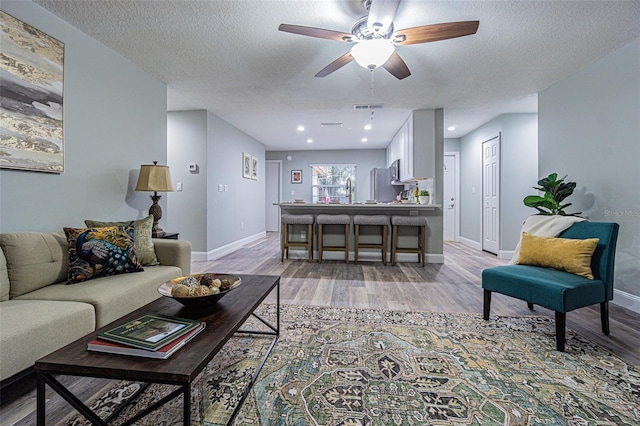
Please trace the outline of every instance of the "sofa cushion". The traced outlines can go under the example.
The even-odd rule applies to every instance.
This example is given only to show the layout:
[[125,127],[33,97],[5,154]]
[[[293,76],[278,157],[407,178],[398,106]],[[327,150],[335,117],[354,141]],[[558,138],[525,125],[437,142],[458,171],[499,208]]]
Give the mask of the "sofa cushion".
[[520,254],[516,264],[537,266],[551,268],[564,271],[594,280],[594,278],[591,268],[591,260],[595,249],[599,241],[598,238],[579,239],[559,238],[541,237],[523,232]]
[[62,283],[51,285],[21,296],[19,300],[60,300],[82,302],[88,303],[94,306],[96,318],[96,327],[101,327],[160,297],[157,288],[163,283],[182,275],[180,268],[172,266],[154,266],[145,268],[144,272],[140,273],[105,276],[100,278],[70,285]]
[[10,299],[21,295],[57,282],[66,280],[68,271],[68,243],[63,233],[39,232],[26,232],[22,233],[0,233],[0,246],[4,252],[7,264],[7,273],[10,284]]
[[10,284],[7,271],[6,259],[3,251],[0,247],[0,301],[4,301],[9,300]]
[[82,337],[95,330],[94,309],[90,304],[71,302],[26,300],[11,300],[0,303],[0,370],[0,380],[6,379],[32,366],[36,360]]
[[133,241],[134,229],[133,225],[124,227],[78,228],[64,228],[69,246],[69,270],[67,283],[72,284],[104,276],[143,271],[143,267],[137,258]]
[[134,233],[134,244],[137,256],[140,262],[143,266],[153,266],[159,264],[156,255],[152,238],[153,216],[150,215],[145,218],[133,221],[117,222],[108,222],[92,220],[85,220],[85,225],[90,228],[95,227],[122,226],[126,226],[133,225],[135,230]]

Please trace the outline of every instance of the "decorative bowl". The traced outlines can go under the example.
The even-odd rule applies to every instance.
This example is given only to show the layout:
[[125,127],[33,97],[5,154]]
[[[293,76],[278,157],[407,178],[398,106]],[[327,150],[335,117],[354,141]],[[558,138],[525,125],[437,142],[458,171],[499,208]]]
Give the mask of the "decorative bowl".
[[[164,283],[158,287],[158,292],[164,296],[173,299],[186,306],[202,306],[213,305],[225,295],[240,285],[241,281],[240,277],[234,275],[211,273],[206,273],[202,274],[194,274],[187,276],[180,277]],[[203,280],[208,281],[216,279],[229,281],[230,285],[229,289],[218,293],[204,296],[184,297],[180,297],[172,296],[172,288],[176,285],[180,284],[186,277],[193,277],[202,282]]]

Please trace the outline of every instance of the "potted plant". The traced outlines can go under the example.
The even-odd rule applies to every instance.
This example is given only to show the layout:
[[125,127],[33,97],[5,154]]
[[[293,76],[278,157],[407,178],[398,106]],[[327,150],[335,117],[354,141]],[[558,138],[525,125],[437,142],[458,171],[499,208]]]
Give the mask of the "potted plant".
[[425,190],[420,190],[418,196],[420,205],[421,204],[429,204],[430,200],[430,195],[429,191]]
[[564,209],[573,203],[562,204],[562,201],[572,194],[576,186],[576,182],[563,182],[567,175],[560,179],[557,178],[557,173],[553,173],[548,176],[538,181],[539,187],[532,188],[544,192],[544,196],[534,195],[527,196],[522,200],[526,206],[534,208],[538,210],[540,215],[578,215],[578,213],[567,214]]

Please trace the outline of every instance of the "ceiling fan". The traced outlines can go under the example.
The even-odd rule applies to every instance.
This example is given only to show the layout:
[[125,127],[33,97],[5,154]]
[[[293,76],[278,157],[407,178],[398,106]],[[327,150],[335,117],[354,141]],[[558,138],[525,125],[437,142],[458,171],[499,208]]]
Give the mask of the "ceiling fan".
[[286,24],[280,24],[279,31],[355,44],[351,50],[334,61],[317,73],[314,77],[325,77],[354,60],[364,67],[372,70],[381,66],[398,79],[403,79],[411,75],[407,65],[395,50],[395,46],[400,46],[438,41],[475,34],[479,25],[479,21],[466,21],[442,23],[416,27],[395,31],[393,22],[400,0],[362,0],[363,5],[369,14],[356,21],[351,30],[351,34],[326,29]]

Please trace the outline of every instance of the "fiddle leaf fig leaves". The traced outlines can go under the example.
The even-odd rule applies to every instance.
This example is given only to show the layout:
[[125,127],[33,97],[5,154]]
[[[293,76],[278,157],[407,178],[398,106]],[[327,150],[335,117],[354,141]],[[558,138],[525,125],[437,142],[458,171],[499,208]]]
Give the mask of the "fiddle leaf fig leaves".
[[[536,183],[540,186],[532,188],[544,192],[543,196],[535,195],[526,196],[523,201],[526,206],[534,208],[542,215],[567,215],[565,209],[573,204],[569,203],[562,204],[562,201],[571,195],[576,187],[576,182],[565,182],[567,175],[559,179],[557,173],[552,173],[548,176],[541,179]],[[573,215],[580,214],[575,212]]]

